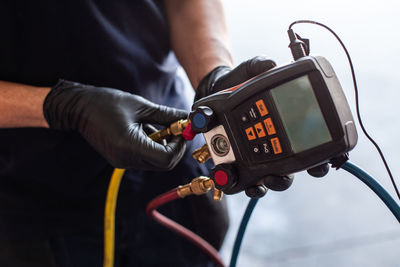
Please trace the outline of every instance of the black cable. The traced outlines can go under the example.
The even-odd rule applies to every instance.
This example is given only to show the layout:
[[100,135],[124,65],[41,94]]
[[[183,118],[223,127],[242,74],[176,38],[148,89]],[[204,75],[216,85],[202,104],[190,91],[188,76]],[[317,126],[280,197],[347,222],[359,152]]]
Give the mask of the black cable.
[[326,29],[334,35],[341,45],[345,52],[350,65],[355,93],[356,110],[359,123],[364,134],[375,147],[377,150],[382,160],[389,175],[397,196],[400,201],[400,194],[392,174],[390,169],[383,154],[383,153],[377,143],[373,139],[367,132],[363,124],[361,117],[359,105],[358,89],[354,69],[350,55],[347,49],[344,44],[336,33],[331,29],[327,26],[321,23],[309,20],[298,20],[290,24],[289,30],[296,24],[304,23],[315,24],[322,27]]

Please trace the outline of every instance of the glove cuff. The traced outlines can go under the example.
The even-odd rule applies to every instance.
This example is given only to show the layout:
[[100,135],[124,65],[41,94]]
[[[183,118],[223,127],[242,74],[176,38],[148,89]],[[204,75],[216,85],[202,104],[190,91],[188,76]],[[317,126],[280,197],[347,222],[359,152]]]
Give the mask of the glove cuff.
[[73,130],[72,124],[67,120],[62,118],[68,118],[67,114],[71,108],[68,108],[70,102],[74,100],[77,95],[73,94],[64,94],[65,90],[71,91],[71,90],[79,88],[83,86],[82,84],[61,79],[59,79],[57,83],[52,87],[50,91],[45,98],[43,104],[43,113],[46,120],[50,128],[55,129],[68,131]]

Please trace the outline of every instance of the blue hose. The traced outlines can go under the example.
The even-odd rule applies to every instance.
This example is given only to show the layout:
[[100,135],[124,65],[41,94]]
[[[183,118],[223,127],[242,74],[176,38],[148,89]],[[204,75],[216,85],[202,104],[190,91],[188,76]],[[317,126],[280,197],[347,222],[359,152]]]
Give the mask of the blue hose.
[[[400,222],[400,207],[397,203],[383,187],[372,177],[357,166],[349,162],[346,162],[340,167],[358,178],[377,194],[379,198],[383,201],[399,222]],[[238,256],[245,231],[251,215],[259,199],[251,198],[247,206],[240,225],[235,241],[229,267],[236,267]]]
[[341,168],[347,171],[352,174],[358,178],[377,194],[378,196],[385,204],[390,210],[399,222],[400,222],[400,208],[396,201],[392,198],[388,192],[374,179],[371,176],[355,165],[349,162],[346,162]]
[[235,241],[231,257],[231,259],[229,267],[235,267],[237,262],[238,256],[243,238],[248,222],[255,207],[259,199],[255,198],[251,198],[246,208],[245,212],[241,221],[240,225]]

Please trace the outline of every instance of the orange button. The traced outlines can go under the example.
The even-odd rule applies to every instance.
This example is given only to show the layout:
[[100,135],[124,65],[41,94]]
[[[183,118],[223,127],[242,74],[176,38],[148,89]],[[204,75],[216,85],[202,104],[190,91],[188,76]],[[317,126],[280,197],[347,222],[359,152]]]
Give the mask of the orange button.
[[256,105],[258,109],[261,116],[266,116],[268,113],[268,111],[263,100],[261,99],[257,101],[256,100]]
[[282,148],[279,140],[278,137],[276,137],[271,139],[271,143],[273,148],[274,154],[278,154],[282,153]]
[[254,125],[254,126],[257,134],[259,138],[265,137],[266,135],[266,134],[263,127],[261,122],[258,123]]
[[272,135],[276,134],[276,131],[273,123],[271,118],[268,118],[264,120],[264,124],[267,130],[268,134],[268,135]]
[[252,140],[256,139],[256,137],[253,127],[250,127],[245,130],[248,140]]

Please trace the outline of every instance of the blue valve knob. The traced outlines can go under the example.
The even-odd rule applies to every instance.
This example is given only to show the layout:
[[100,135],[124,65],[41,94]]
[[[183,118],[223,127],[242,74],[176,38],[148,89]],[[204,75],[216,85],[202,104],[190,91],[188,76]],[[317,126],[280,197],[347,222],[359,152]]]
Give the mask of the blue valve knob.
[[210,108],[206,106],[200,106],[195,109],[195,110],[191,112],[189,118],[192,124],[191,123],[192,130],[196,132],[197,133],[203,133],[209,131],[215,125],[214,120],[214,113],[211,108]]
[[201,113],[197,113],[195,114],[194,114],[192,122],[195,127],[201,129],[205,127],[206,125],[206,121],[207,123],[205,115]]

